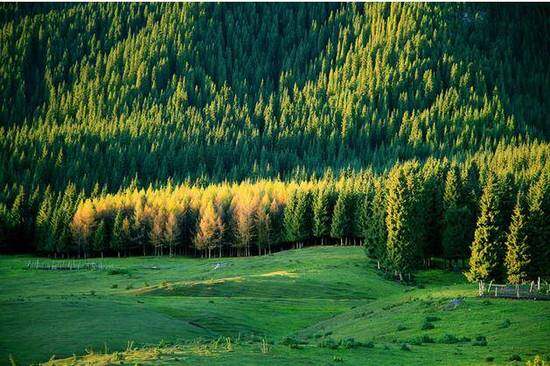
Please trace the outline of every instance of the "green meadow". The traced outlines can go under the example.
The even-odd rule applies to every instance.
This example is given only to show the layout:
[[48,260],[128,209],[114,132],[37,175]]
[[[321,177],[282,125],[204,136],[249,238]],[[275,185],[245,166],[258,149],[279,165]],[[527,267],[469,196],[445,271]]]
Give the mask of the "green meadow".
[[[522,364],[538,355],[550,357],[550,302],[477,298],[476,285],[467,283],[462,274],[433,270],[418,272],[414,285],[403,285],[383,278],[359,247],[312,247],[259,257],[206,259],[149,257],[89,259],[104,266],[102,270],[58,270],[28,269],[26,264],[37,259],[25,256],[0,256],[0,364],[35,364],[48,361],[52,364],[143,364],[244,365],[253,364],[294,365],[352,364],[361,365],[507,365]],[[55,260],[38,259],[42,264],[61,263]]]

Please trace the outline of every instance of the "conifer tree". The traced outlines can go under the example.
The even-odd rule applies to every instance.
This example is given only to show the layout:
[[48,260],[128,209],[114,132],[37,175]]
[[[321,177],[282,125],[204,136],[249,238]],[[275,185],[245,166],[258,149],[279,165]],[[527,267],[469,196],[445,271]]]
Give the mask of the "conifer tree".
[[387,244],[386,211],[386,196],[383,182],[377,179],[374,183],[374,189],[372,201],[370,204],[371,208],[370,207],[371,214],[370,218],[367,222],[366,231],[364,235],[365,239],[365,248],[369,256],[377,260],[378,269],[380,269],[382,263],[385,262]]
[[467,277],[470,281],[493,280],[499,280],[502,273],[501,266],[503,258],[500,256],[502,252],[501,247],[502,245],[501,240],[502,236],[498,221],[499,211],[499,206],[497,194],[496,195],[497,185],[495,174],[490,172],[484,187],[480,203],[480,216],[478,219],[473,242],[471,248],[471,256],[469,262],[470,268]]
[[314,202],[313,207],[313,231],[314,237],[321,240],[321,245],[324,245],[325,240],[330,234],[331,223],[330,223],[329,200],[329,194],[326,187],[322,187],[317,191]]
[[507,237],[505,262],[508,282],[512,284],[519,284],[527,280],[529,267],[531,263],[531,247],[529,231],[529,218],[528,205],[523,193],[520,191],[517,196],[517,200]]
[[126,238],[124,237],[123,228],[123,222],[124,218],[120,210],[116,215],[113,224],[113,231],[111,236],[111,240],[110,247],[114,252],[116,252],[118,257],[120,257],[121,250],[124,248]]
[[467,250],[469,243],[465,228],[465,220],[469,216],[468,208],[464,206],[460,173],[456,167],[448,171],[445,184],[444,199],[444,221],[442,241],[443,253],[444,257],[449,260],[461,259],[465,259],[467,254]]
[[105,248],[106,236],[105,220],[101,220],[94,232],[93,242],[92,246],[94,251],[101,253],[101,257],[103,257]]
[[340,239],[340,245],[344,245],[344,239],[345,239],[349,229],[349,218],[347,210],[347,193],[343,190],[338,193],[338,197],[335,204],[333,213],[331,231],[330,233],[332,238]]
[[545,172],[536,180],[529,190],[528,195],[528,219],[529,223],[528,226],[529,239],[533,254],[529,272],[529,277],[535,279],[539,277],[547,276],[550,272],[550,183],[550,175]]
[[418,240],[419,236],[415,215],[417,210],[414,195],[416,194],[415,189],[413,173],[410,169],[399,167],[392,171],[388,180],[387,210],[386,223],[388,233],[387,240],[387,255],[389,263],[403,281],[403,274],[410,274],[416,267],[417,260],[420,256]]
[[172,257],[174,253],[180,239],[181,232],[179,222],[175,212],[169,212],[166,217],[164,236],[164,242],[168,246],[169,250],[169,256]]

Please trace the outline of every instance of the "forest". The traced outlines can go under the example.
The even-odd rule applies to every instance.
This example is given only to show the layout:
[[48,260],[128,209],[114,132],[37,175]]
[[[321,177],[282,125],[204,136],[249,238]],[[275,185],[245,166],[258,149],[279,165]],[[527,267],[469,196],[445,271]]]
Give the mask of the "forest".
[[546,4],[517,5],[481,4],[190,4],[1,4],[0,9],[0,252],[31,253],[52,257],[129,256],[133,255],[246,256],[316,244],[361,245],[380,267],[402,279],[419,268],[429,268],[434,257],[443,257],[448,266],[466,269],[469,280],[497,280],[518,283],[550,274],[550,156],[548,111],[550,85],[548,8]]

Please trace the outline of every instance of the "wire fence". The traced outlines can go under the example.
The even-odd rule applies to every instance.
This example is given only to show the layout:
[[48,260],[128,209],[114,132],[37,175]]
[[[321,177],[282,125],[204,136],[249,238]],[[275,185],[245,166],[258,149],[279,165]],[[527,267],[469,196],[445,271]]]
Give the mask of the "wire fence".
[[84,260],[67,260],[45,261],[36,260],[32,261],[29,261],[26,266],[26,269],[41,270],[64,271],[75,271],[82,270],[97,271],[110,270],[114,268],[112,266],[103,264],[104,263],[91,262]]
[[512,285],[514,284],[496,284],[491,281],[488,285],[483,281],[479,281],[479,296],[483,297],[504,298],[529,299],[540,300],[550,300],[550,283],[549,283],[538,278],[538,280],[527,283]]

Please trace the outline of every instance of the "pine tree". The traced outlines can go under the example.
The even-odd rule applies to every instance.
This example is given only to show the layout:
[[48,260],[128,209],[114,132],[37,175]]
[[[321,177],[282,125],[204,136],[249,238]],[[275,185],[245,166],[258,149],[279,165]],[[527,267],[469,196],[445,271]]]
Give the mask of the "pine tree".
[[284,208],[283,224],[284,234],[284,240],[287,242],[297,242],[297,234],[295,228],[296,227],[295,220],[296,216],[295,212],[297,203],[296,193],[294,190],[290,195]]
[[347,192],[343,191],[340,191],[334,207],[331,230],[330,234],[332,238],[340,239],[340,245],[343,245],[349,229],[349,218],[347,210]]
[[120,257],[121,251],[124,248],[126,239],[123,230],[123,222],[124,218],[121,211],[117,211],[113,225],[113,230],[111,238],[110,248],[117,253],[117,256]]
[[444,200],[444,222],[442,239],[443,253],[444,257],[449,260],[462,259],[466,258],[467,254],[467,250],[469,243],[466,233],[464,220],[468,217],[468,209],[464,205],[460,172],[456,167],[449,170],[445,183]]
[[500,267],[503,259],[500,257],[501,249],[501,230],[498,224],[499,206],[496,193],[497,187],[496,179],[493,173],[490,173],[484,187],[480,203],[480,216],[478,219],[473,242],[471,248],[471,256],[469,261],[470,267],[467,277],[470,281],[494,280],[498,280],[502,272]]
[[99,252],[101,253],[101,257],[103,257],[105,248],[106,236],[105,220],[101,220],[96,229],[94,233],[92,247],[94,251]]
[[311,193],[307,190],[299,190],[297,196],[297,201],[296,206],[294,210],[294,218],[293,223],[294,227],[295,239],[298,243],[299,248],[303,247],[304,241],[312,236],[312,220],[311,197]]
[[179,222],[175,212],[169,212],[166,218],[164,237],[164,242],[168,246],[169,250],[169,256],[172,257],[180,239],[181,232]]
[[529,229],[529,218],[528,205],[523,193],[519,192],[517,196],[517,200],[507,237],[505,262],[507,273],[507,279],[509,283],[515,284],[519,284],[525,281],[528,276],[528,272],[531,261],[531,253]]
[[531,247],[533,252],[531,265],[529,271],[529,277],[534,279],[550,274],[550,186],[549,173],[543,173],[535,182],[528,191],[528,216],[529,224],[528,232],[530,237]]
[[327,188],[321,187],[317,192],[314,202],[313,207],[313,231],[314,237],[321,240],[321,245],[324,245],[325,240],[330,234],[331,223],[330,223],[329,200],[329,193]]
[[415,190],[414,177],[411,175],[415,173],[407,168],[400,167],[393,170],[388,180],[387,210],[386,223],[388,232],[387,241],[387,257],[390,264],[403,281],[403,274],[410,274],[416,267],[417,260],[420,256],[420,250],[418,242],[419,232],[416,223],[415,215],[417,212],[414,195],[418,194]]
[[387,240],[386,217],[386,196],[383,182],[377,179],[374,183],[374,190],[371,204],[367,202],[370,206],[370,210],[371,214],[366,226],[364,235],[365,239],[365,250],[367,251],[367,255],[377,260],[378,267],[380,270],[381,264],[385,261],[386,255]]

